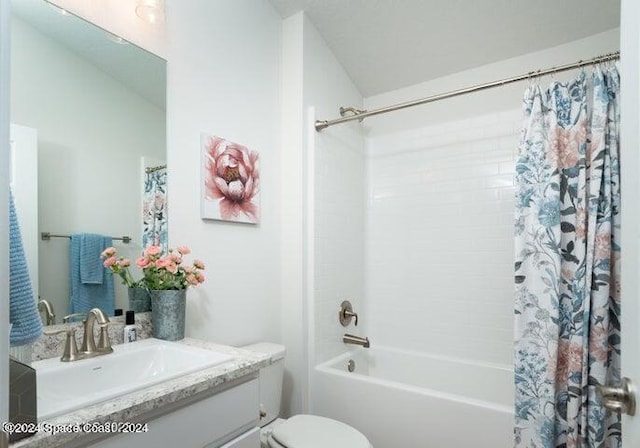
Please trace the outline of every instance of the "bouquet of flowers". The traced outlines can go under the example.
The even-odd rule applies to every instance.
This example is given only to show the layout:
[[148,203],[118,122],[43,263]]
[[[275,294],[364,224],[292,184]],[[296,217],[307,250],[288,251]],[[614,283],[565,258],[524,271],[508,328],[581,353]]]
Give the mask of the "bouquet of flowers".
[[143,277],[139,280],[134,280],[129,269],[131,263],[129,259],[118,257],[115,247],[109,247],[102,252],[103,265],[122,278],[122,283],[131,288],[141,287],[151,290],[181,290],[204,282],[206,276],[201,272],[205,269],[204,262],[195,259],[191,265],[183,265],[183,257],[191,252],[187,246],[179,246],[175,249],[169,249],[167,255],[162,255],[162,245],[153,245],[146,248],[142,256],[136,261],[136,265],[142,269]]

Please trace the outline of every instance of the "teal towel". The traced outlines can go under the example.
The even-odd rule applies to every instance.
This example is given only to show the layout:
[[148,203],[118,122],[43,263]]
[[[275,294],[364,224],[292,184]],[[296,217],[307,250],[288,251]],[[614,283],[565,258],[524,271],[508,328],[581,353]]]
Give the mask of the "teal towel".
[[[70,314],[77,313],[86,313],[93,308],[98,307],[108,315],[113,315],[114,309],[114,286],[112,274],[110,270],[101,266],[100,270],[102,279],[102,283],[83,283],[81,274],[84,261],[82,257],[82,243],[85,239],[86,234],[72,234],[70,248],[70,292],[71,294],[69,310]],[[111,237],[105,236],[100,236],[102,242],[97,253],[97,259],[100,260],[99,253],[112,245],[112,241]],[[89,263],[93,263],[93,256],[86,260]]]
[[13,197],[10,192],[9,211],[9,246],[10,250],[9,265],[9,289],[10,313],[9,320],[11,324],[10,341],[11,346],[25,345],[34,341],[42,334],[42,323],[35,300],[31,283],[23,245]]
[[104,272],[103,261],[100,256],[104,249],[105,239],[104,235],[90,234],[80,234],[79,237],[80,252],[79,256],[80,268],[80,281],[84,284],[103,284]]

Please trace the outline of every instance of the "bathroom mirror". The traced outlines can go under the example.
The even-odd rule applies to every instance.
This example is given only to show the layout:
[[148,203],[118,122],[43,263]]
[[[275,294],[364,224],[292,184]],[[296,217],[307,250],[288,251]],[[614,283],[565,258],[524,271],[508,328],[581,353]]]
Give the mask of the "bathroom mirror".
[[[70,281],[70,235],[74,233],[92,233],[116,237],[131,237],[129,244],[113,239],[119,255],[135,260],[142,250],[143,198],[147,167],[166,167],[166,61],[42,0],[12,0],[11,64],[12,184],[35,295],[52,303],[58,324],[69,313]],[[128,308],[127,290],[115,276],[115,308]],[[48,239],[40,237],[43,232],[61,236]]]

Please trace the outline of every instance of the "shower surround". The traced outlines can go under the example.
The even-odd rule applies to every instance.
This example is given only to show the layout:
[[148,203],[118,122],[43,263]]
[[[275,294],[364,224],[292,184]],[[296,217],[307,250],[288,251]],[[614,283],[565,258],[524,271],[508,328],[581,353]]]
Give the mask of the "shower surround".
[[[469,420],[477,422],[498,416],[493,427],[501,441],[488,441],[482,447],[507,446],[513,435],[513,410],[507,402],[477,402],[474,389],[483,389],[500,396],[513,396],[513,282],[514,243],[513,222],[515,206],[514,166],[522,120],[520,107],[525,82],[384,115],[335,126],[318,133],[311,130],[314,121],[335,118],[340,105],[370,110],[453,90],[539,67],[548,67],[615,51],[620,43],[617,29],[567,44],[510,59],[362,100],[347,81],[335,82],[335,61],[328,56],[320,68],[313,57],[305,69],[305,105],[316,108],[307,118],[306,174],[307,224],[306,290],[309,321],[309,412],[345,420],[364,433],[375,446],[393,446],[389,440],[404,440],[407,434],[418,437],[407,448],[424,446],[424,440],[438,441],[438,430],[455,435],[457,446],[474,446],[481,427],[461,424],[453,417],[448,426],[424,417],[427,413],[445,420],[443,408],[453,410],[449,415],[483,415]],[[417,384],[399,377],[412,371],[415,359],[429,360],[430,367],[445,359],[452,366],[474,366],[465,373],[460,388],[440,389],[437,376]],[[337,322],[338,305],[349,298],[359,316],[359,325],[344,328]],[[343,372],[351,354],[356,358],[363,353],[366,361],[355,363],[372,367],[367,374]],[[344,332],[369,337],[371,348],[352,347],[341,343]],[[402,397],[424,409],[401,419],[394,410],[405,405],[392,399]],[[387,353],[410,352],[416,355],[399,362],[383,362]],[[355,390],[366,391],[367,401],[348,393]],[[492,366],[479,375],[475,366]],[[449,446],[444,439],[434,446]]]
[[366,219],[366,291],[368,334],[373,342],[388,346],[479,361],[512,365],[513,314],[513,256],[514,164],[522,112],[513,110],[368,138],[368,199]]
[[[484,446],[500,446],[512,439],[513,259],[514,163],[521,124],[521,111],[515,110],[368,137],[359,151],[357,125],[349,124],[315,136],[315,286],[314,290],[316,361],[311,376],[311,390],[324,391],[311,399],[311,412],[345,421],[366,434],[374,446],[389,446],[392,440],[410,448],[413,438],[439,446],[443,432],[435,429],[464,415],[471,427],[481,422],[489,435]],[[336,311],[341,299],[350,299],[359,315],[359,326],[340,327]],[[339,336],[347,332],[369,337],[372,349],[350,348],[347,354]],[[421,427],[407,433],[405,423],[410,416],[432,415],[435,427]],[[477,435],[459,433],[456,442],[473,444]],[[348,359],[356,359],[356,372],[350,375],[346,370]],[[459,381],[454,381],[447,371],[460,373]],[[447,434],[456,433],[453,428],[444,430]]]

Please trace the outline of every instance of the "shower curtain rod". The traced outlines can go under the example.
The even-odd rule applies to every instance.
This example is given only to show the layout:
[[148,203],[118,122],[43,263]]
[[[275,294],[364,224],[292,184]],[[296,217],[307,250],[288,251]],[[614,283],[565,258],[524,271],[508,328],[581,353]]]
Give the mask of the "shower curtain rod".
[[[542,70],[533,71],[526,74],[456,90],[420,99],[393,105],[369,111],[356,109],[352,107],[340,107],[341,118],[330,120],[317,120],[315,123],[315,128],[318,133],[327,127],[356,120],[362,121],[363,119],[368,117],[437,101],[491,88],[505,85],[537,77],[609,61],[619,59],[621,53],[617,51],[609,54],[602,55],[586,61],[581,60],[577,62]],[[351,116],[346,114],[351,112]]]

